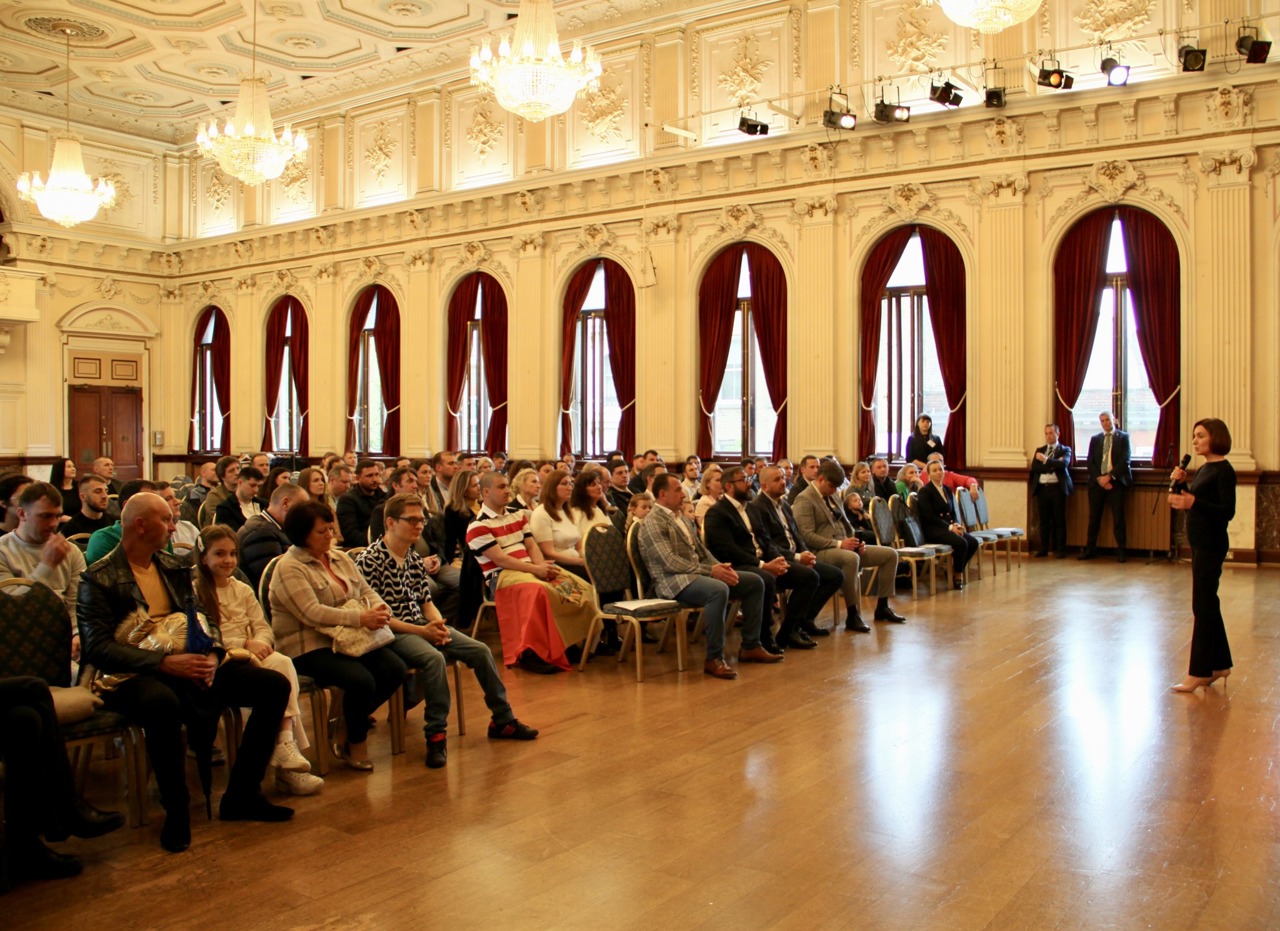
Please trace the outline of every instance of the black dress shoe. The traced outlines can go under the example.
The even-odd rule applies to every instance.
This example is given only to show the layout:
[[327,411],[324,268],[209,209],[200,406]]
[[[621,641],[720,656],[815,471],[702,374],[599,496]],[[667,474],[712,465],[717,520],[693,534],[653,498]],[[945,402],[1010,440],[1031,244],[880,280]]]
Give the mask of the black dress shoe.
[[1093,550],[1087,549],[1077,555],[1076,559],[1082,561],[1096,559],[1096,555]]
[[188,849],[191,842],[191,836],[189,812],[184,810],[167,813],[160,837],[160,843],[163,849],[172,853],[179,853]]
[[1123,563],[1127,562],[1127,555],[1125,550],[1122,548],[1117,550],[1116,555],[1116,563]]
[[845,631],[856,632],[870,632],[871,628],[866,625],[858,613],[850,613],[846,619],[845,626]]
[[439,734],[427,739],[425,763],[426,767],[434,769],[443,768],[447,761],[447,741],[444,734]]
[[83,868],[80,859],[74,856],[60,853],[46,846],[37,839],[33,839],[28,843],[22,844],[8,854],[10,875],[16,879],[31,879],[35,880],[67,878],[79,875]]
[[114,811],[100,811],[80,798],[77,798],[65,824],[57,828],[45,832],[46,839],[53,842],[60,842],[73,835],[82,839],[97,838],[113,831],[124,825],[124,818],[121,813]]
[[881,621],[893,623],[904,623],[906,619],[892,610],[893,609],[887,606],[883,608],[877,608],[874,614],[875,621]]
[[817,647],[817,644],[805,631],[797,629],[789,633],[784,644],[779,645],[797,649],[813,649]]
[[811,638],[820,637],[825,637],[830,636],[831,632],[830,628],[819,627],[811,621],[799,628]]
[[219,805],[219,819],[225,821],[255,821],[276,823],[290,820],[294,814],[294,809],[273,804],[260,793],[244,797],[235,797],[225,793]]

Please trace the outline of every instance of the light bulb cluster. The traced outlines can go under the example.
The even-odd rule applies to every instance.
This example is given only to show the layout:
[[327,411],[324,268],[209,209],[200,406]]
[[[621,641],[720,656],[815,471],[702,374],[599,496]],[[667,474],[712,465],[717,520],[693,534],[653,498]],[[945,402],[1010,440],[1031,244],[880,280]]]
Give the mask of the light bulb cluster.
[[308,150],[308,139],[303,131],[294,132],[287,124],[278,138],[275,134],[267,96],[266,78],[262,76],[253,75],[241,78],[241,91],[233,114],[220,129],[216,121],[199,126],[196,139],[198,147],[204,155],[215,158],[222,170],[249,185],[256,185],[279,177],[292,159],[302,156]]
[[91,219],[102,209],[110,209],[116,198],[116,190],[113,182],[105,178],[92,179],[85,173],[79,138],[69,134],[59,134],[55,137],[54,154],[47,180],[38,172],[24,173],[18,178],[16,186],[20,198],[25,202],[34,203],[42,216],[68,228]]

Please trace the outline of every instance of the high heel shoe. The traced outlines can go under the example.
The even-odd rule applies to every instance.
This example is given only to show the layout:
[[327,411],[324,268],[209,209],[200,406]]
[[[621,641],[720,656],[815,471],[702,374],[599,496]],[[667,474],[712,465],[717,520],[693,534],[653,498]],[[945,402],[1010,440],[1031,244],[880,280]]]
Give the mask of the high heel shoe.
[[1175,692],[1192,693],[1201,687],[1208,687],[1213,680],[1207,677],[1201,677],[1187,676],[1183,681],[1170,687],[1170,690]]
[[1224,680],[1224,687],[1226,678],[1231,674],[1231,667],[1224,670],[1215,670],[1209,680],[1208,684],[1210,685],[1215,681],[1220,680],[1218,679]]
[[363,760],[359,760],[352,758],[349,744],[344,743],[333,745],[334,755],[342,760],[348,768],[363,772],[372,772],[374,769],[374,763],[367,759]]

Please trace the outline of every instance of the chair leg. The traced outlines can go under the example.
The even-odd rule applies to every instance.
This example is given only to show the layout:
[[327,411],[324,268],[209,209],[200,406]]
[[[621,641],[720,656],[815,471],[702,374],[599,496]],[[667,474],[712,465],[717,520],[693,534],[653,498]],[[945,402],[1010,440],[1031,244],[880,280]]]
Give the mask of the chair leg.
[[312,742],[311,747],[315,756],[313,771],[321,777],[329,772],[329,762],[331,737],[329,733],[327,703],[327,691],[318,685],[309,695],[310,701]]
[[[617,655],[618,664],[625,662],[628,652],[633,646],[638,650],[641,640],[639,633],[640,628],[633,625],[632,621],[627,621],[621,636],[621,643]],[[620,627],[624,626],[622,618],[615,618]]]
[[[399,755],[405,753],[404,740],[404,730],[406,713],[403,685],[392,694],[387,704],[392,755]],[[408,675],[416,674],[416,670],[409,670]]]
[[633,638],[636,670],[636,682],[643,682],[643,649],[640,622],[632,617],[628,626],[628,635]]
[[687,620],[688,610],[680,612],[669,619],[668,624],[674,624],[676,628],[677,666],[678,671],[685,671],[687,663],[688,641]]
[[599,614],[593,617],[589,626],[587,634],[579,664],[579,672],[584,671],[586,664],[594,649],[602,631],[603,619]]
[[466,730],[464,711],[464,703],[462,683],[462,664],[455,662],[453,667],[455,690],[455,698],[454,702],[457,720],[457,728],[459,736],[465,736]]

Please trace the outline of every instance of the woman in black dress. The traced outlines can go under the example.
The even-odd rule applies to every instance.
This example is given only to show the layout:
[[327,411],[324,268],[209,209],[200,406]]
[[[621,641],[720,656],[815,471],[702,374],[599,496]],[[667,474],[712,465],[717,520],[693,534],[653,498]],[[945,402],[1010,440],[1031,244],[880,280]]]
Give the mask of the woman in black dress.
[[[1192,603],[1194,619],[1188,675],[1171,689],[1178,692],[1192,692],[1230,674],[1232,662],[1218,595],[1222,566],[1229,548],[1227,526],[1234,516],[1236,476],[1225,456],[1231,449],[1231,438],[1225,422],[1215,418],[1199,420],[1193,427],[1192,448],[1205,461],[1191,479],[1190,486],[1168,495],[1171,508],[1187,511],[1186,531],[1192,554]],[[1183,483],[1190,475],[1176,467],[1170,475],[1175,482]]]
[[932,432],[932,418],[927,414],[922,413],[917,418],[915,427],[908,439],[904,458],[909,463],[914,463],[919,470],[924,471],[928,456],[933,453],[945,454],[942,440]]
[[74,462],[68,459],[63,459],[54,463],[51,468],[50,482],[61,491],[63,500],[63,516],[69,518],[80,512],[81,504],[78,493],[77,472]]

